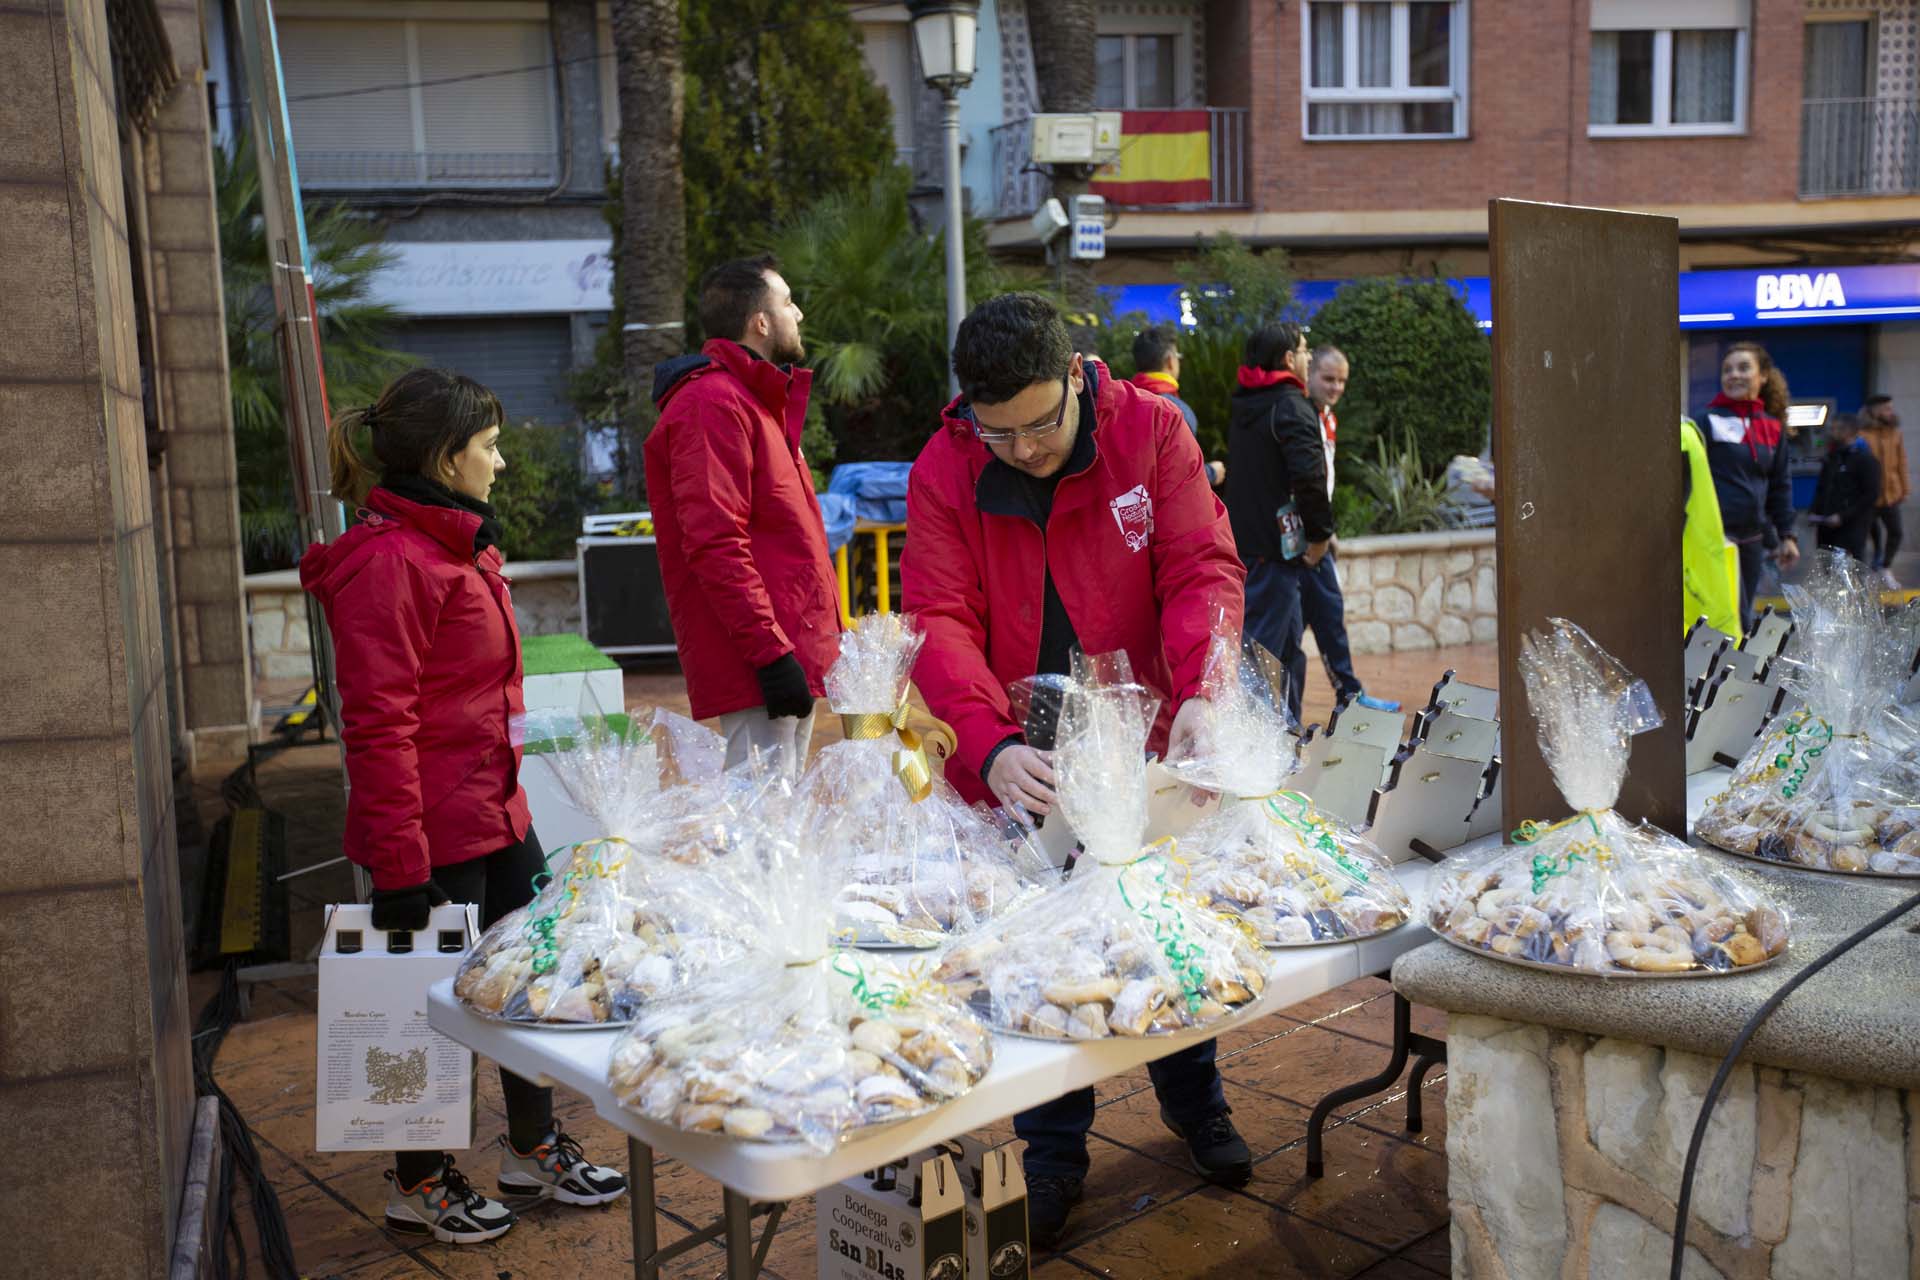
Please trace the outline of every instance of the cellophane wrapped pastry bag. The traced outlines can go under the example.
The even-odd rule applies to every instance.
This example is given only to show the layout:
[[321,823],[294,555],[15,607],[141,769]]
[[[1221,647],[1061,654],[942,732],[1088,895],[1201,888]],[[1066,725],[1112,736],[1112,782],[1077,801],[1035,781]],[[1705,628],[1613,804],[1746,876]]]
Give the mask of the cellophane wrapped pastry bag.
[[1911,708],[1900,703],[1915,651],[1915,612],[1890,613],[1881,606],[1878,585],[1863,566],[1842,552],[1825,553],[1806,583],[1786,587],[1794,624],[1782,684],[1802,705],[1764,730],[1734,771],[1727,787],[1708,801],[1696,825],[1696,835],[1731,852],[1814,870],[1920,877],[1920,727]]
[[1661,722],[1648,690],[1574,623],[1552,618],[1548,629],[1525,637],[1520,664],[1542,751],[1572,816],[1527,822],[1509,843],[1486,854],[1451,859],[1436,872],[1428,903],[1429,925],[1446,940],[1508,960],[1594,975],[1672,975],[1734,972],[1764,963],[1788,946],[1787,916],[1760,888],[1716,856],[1693,848],[1657,827],[1624,819],[1613,808],[1627,773],[1632,737]]
[[1238,634],[1218,625],[1210,647],[1204,685],[1209,712],[1197,751],[1167,766],[1178,778],[1221,797],[1221,806],[1178,842],[1190,869],[1189,890],[1216,910],[1238,917],[1270,948],[1357,940],[1392,930],[1408,921],[1412,905],[1387,861],[1367,839],[1315,807],[1308,795],[1285,787],[1297,764],[1295,738],[1256,648],[1244,644]]
[[845,855],[801,843],[791,786],[784,771],[774,770],[738,820],[738,837],[699,870],[700,894],[679,904],[687,927],[701,935],[745,921],[750,946],[732,961],[646,1005],[614,1045],[608,1067],[608,1083],[623,1104],[665,1125],[752,1140],[801,1141],[825,1151],[853,1130],[923,1113],[967,1092],[991,1065],[991,1039],[978,1017],[933,980],[931,957],[895,958],[838,945],[832,904],[847,875]]
[[820,749],[802,779],[797,822],[808,847],[842,856],[848,879],[833,897],[836,929],[859,946],[933,947],[948,935],[971,930],[1011,904],[1044,866],[1044,860],[1014,833],[972,811],[949,786],[908,721],[909,673],[924,638],[909,616],[900,614],[866,615],[841,635],[841,652],[825,680],[828,701],[840,718],[845,738]]
[[603,834],[550,855],[550,870],[537,880],[535,898],[486,930],[455,976],[455,995],[478,1013],[511,1021],[553,1025],[625,1023],[642,1004],[710,964],[722,963],[741,949],[738,926],[696,933],[680,928],[672,902],[697,891],[673,859],[714,840],[711,816],[723,808],[718,735],[682,717],[662,712],[649,717],[545,711],[530,713],[514,726],[524,741],[541,745],[531,767],[552,769],[565,794]]
[[1055,812],[1075,831],[1082,847],[1068,879],[948,948],[938,976],[973,1002],[994,1027],[1025,1035],[1074,1039],[1170,1034],[1216,1021],[1260,996],[1267,977],[1267,956],[1240,924],[1215,912],[1185,888],[1186,871],[1169,842],[1142,848],[1147,818],[1146,741],[1158,705],[1150,693],[1132,680],[1124,655],[1076,656],[1073,675],[1064,686],[1053,765],[1057,780]]

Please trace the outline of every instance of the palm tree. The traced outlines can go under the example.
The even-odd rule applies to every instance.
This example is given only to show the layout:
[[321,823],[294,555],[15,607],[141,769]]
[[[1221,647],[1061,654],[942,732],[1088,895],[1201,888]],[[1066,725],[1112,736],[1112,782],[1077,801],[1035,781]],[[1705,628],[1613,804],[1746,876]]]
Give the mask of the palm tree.
[[[803,333],[815,376],[814,401],[825,409],[839,461],[912,459],[938,423],[945,398],[947,350],[943,240],[914,227],[907,196],[911,175],[897,166],[868,186],[825,195],[775,233],[769,244],[806,315]],[[1010,277],[987,256],[982,223],[970,222],[966,227],[969,294],[976,301],[1009,287]]]
[[[248,571],[288,567],[302,550],[285,420],[267,237],[260,202],[260,182],[252,141],[243,136],[213,150],[232,408],[235,430],[242,540]],[[413,363],[411,356],[385,348],[384,339],[401,318],[391,306],[370,300],[371,277],[392,260],[375,223],[338,205],[307,205],[306,223],[329,404],[336,409],[371,402],[387,380]]]
[[[1037,87],[1042,110],[1053,113],[1086,113],[1095,107],[1097,0],[1029,0],[1027,8]],[[1076,313],[1099,309],[1091,261],[1068,258],[1061,264],[1061,290]],[[1087,192],[1092,171],[1086,166],[1052,165],[1051,193],[1071,217],[1074,197]],[[1058,251],[1065,253],[1064,241]]]
[[681,60],[681,16],[679,0],[614,0],[611,12],[621,119],[620,140],[622,209],[619,270],[625,398],[626,487],[637,495],[643,487],[640,445],[653,417],[650,395],[653,366],[681,354],[685,342],[686,236],[682,158],[684,75]]

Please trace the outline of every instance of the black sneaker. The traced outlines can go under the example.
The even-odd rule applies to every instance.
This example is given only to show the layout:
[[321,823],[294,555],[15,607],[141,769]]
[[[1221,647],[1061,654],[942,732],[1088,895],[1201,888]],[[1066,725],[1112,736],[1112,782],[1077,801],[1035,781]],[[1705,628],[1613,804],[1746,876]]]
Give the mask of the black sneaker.
[[1209,1183],[1225,1187],[1240,1187],[1250,1181],[1252,1169],[1251,1153],[1229,1118],[1230,1108],[1221,1110],[1198,1123],[1191,1132],[1179,1124],[1162,1105],[1160,1112],[1164,1124],[1187,1143],[1193,1168]]
[[1062,1237],[1072,1208],[1082,1198],[1084,1186],[1082,1178],[1041,1174],[1027,1177],[1027,1211],[1030,1247],[1038,1251],[1051,1251]]

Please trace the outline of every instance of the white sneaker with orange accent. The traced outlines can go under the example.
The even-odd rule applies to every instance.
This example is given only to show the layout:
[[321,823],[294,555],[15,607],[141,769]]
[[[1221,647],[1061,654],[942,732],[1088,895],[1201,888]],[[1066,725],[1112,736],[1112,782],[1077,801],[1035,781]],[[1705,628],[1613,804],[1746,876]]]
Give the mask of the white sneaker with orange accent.
[[509,1208],[474,1189],[448,1156],[438,1172],[412,1188],[402,1187],[391,1169],[385,1175],[393,1186],[385,1212],[386,1226],[395,1232],[428,1235],[448,1243],[478,1243],[499,1237],[514,1226],[517,1218]]
[[627,1178],[615,1169],[599,1166],[586,1159],[579,1143],[555,1126],[529,1154],[517,1151],[505,1135],[499,1139],[502,1152],[498,1188],[509,1196],[551,1198],[571,1205],[594,1206],[609,1203],[627,1192]]

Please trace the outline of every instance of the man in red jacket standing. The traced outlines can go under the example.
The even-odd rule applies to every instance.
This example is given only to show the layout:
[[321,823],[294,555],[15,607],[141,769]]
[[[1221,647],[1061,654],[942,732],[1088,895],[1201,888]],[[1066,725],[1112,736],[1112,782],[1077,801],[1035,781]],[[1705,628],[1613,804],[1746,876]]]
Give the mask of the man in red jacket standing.
[[654,398],[662,413],[644,445],[645,472],[663,581],[694,718],[719,717],[730,767],[753,752],[781,748],[794,766],[804,760],[810,740],[815,700],[838,649],[837,587],[813,483],[800,444],[812,374],[792,366],[805,356],[799,333],[802,314],[770,256],[723,263],[702,280],[699,319],[709,338],[699,353],[656,366]]
[[[1172,755],[1193,737],[1206,706],[1198,696],[1216,606],[1238,627],[1244,575],[1222,507],[1210,492],[1200,450],[1177,409],[1164,398],[1110,378],[1103,364],[1075,354],[1061,316],[1042,296],[1015,292],[978,305],[959,328],[952,360],[962,392],[911,469],[908,501],[909,538],[900,564],[904,602],[926,633],[914,677],[931,711],[954,727],[958,746],[946,766],[948,780],[964,795],[1045,816],[1054,797],[1050,754],[1027,742],[1011,711],[1006,686],[1022,677],[1068,671],[1070,652],[1126,652],[1135,676],[1163,699],[1148,749]],[[1250,1154],[1230,1121],[1210,1039],[1150,1065],[1165,1124],[1188,1142],[1197,1170],[1220,1185],[1243,1185],[1251,1175]],[[1094,1111],[1093,1090],[1082,1090],[1015,1117],[1016,1132],[1025,1140],[1030,1232],[1039,1248],[1058,1242],[1089,1167],[1086,1142]]]

